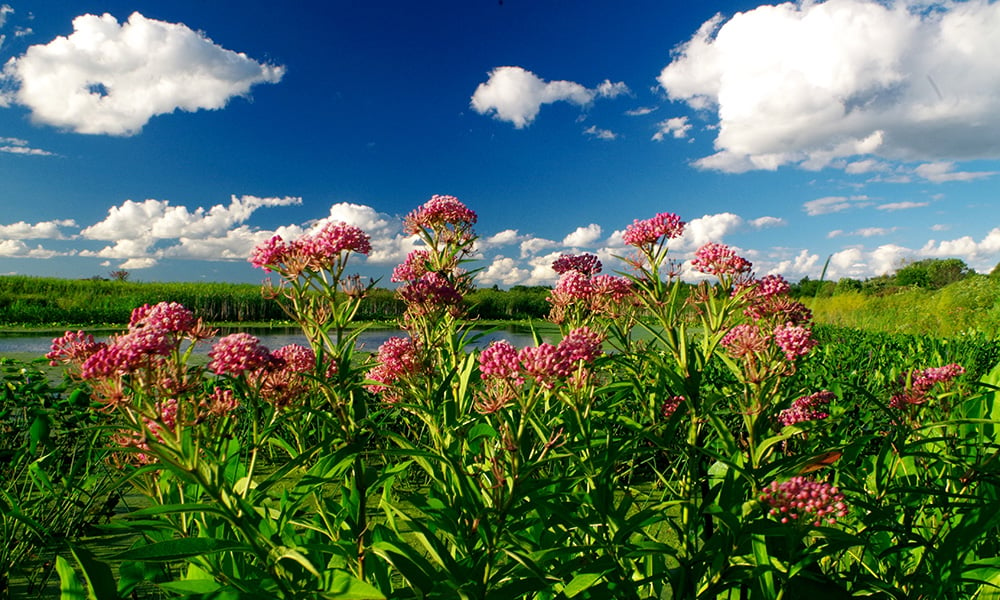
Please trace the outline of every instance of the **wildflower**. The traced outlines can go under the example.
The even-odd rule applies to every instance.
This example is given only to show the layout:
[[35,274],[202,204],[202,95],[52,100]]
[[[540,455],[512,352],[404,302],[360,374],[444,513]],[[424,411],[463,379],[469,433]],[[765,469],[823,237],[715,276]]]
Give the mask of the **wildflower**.
[[767,349],[770,336],[762,332],[761,328],[755,325],[741,324],[733,327],[720,341],[720,345],[725,348],[730,355],[736,358],[740,358],[753,354],[761,353]]
[[661,238],[674,239],[682,235],[685,224],[675,213],[660,213],[646,221],[634,220],[632,225],[627,226],[623,234],[623,240],[625,244],[641,248],[658,242]]
[[668,398],[664,401],[661,407],[661,414],[663,418],[669,420],[677,410],[684,402],[684,397],[679,395]]
[[569,332],[559,343],[557,347],[557,354],[567,363],[568,369],[575,369],[579,362],[591,363],[603,353],[602,347],[603,337],[586,327],[581,327]]
[[313,350],[297,344],[290,344],[277,349],[272,353],[272,357],[280,361],[289,370],[296,373],[305,373],[310,372],[314,369],[316,360],[315,354]]
[[141,328],[151,328],[173,333],[179,333],[186,332],[194,328],[197,322],[192,311],[175,302],[162,302],[152,306],[146,304],[132,311],[129,325],[130,329]]
[[81,364],[94,353],[107,345],[102,342],[95,342],[93,335],[80,331],[74,332],[66,331],[64,335],[53,340],[50,352],[44,355],[50,362],[50,366],[57,366],[61,363],[68,363]]
[[738,255],[728,245],[710,242],[698,248],[691,263],[692,268],[700,272],[717,276],[734,276],[749,273],[752,267],[751,263]]
[[231,389],[227,389],[215,387],[206,400],[202,399],[198,408],[205,410],[209,415],[218,417],[229,413],[236,409],[239,405],[234,393]]
[[801,476],[797,476],[780,483],[775,481],[765,488],[760,496],[760,501],[771,507],[768,514],[786,524],[796,522],[817,527],[824,524],[832,525],[839,518],[847,516],[847,508],[843,494],[835,487],[827,483],[814,481]]
[[590,283],[594,293],[595,298],[608,299],[615,301],[620,301],[632,295],[634,291],[632,281],[625,277],[619,277],[608,275],[599,275],[591,279]]
[[837,397],[830,391],[821,391],[810,395],[800,397],[793,401],[790,407],[783,410],[778,414],[778,420],[783,426],[787,426],[806,421],[825,419],[830,416],[825,410],[831,401]]
[[428,262],[431,254],[426,250],[413,250],[407,256],[404,262],[395,267],[390,278],[392,282],[407,282],[416,280],[429,271],[429,267]]
[[213,347],[209,354],[210,360],[208,366],[209,370],[218,375],[227,374],[235,376],[239,374],[266,366],[271,360],[270,352],[265,347],[261,345],[259,339],[246,333],[236,333],[221,338]]
[[412,338],[391,337],[379,347],[377,358],[378,364],[365,375],[368,379],[378,383],[365,386],[370,392],[383,395],[383,399],[388,402],[399,401],[399,396],[390,391],[390,387],[397,382],[423,371],[417,347]]
[[569,376],[569,368],[558,352],[557,347],[546,343],[536,346],[529,346],[521,349],[518,354],[518,359],[525,374],[531,377],[539,384],[551,389],[554,385],[553,381]]
[[398,289],[397,294],[408,306],[409,316],[423,316],[441,309],[446,309],[454,315],[461,313],[462,295],[450,280],[437,272],[426,272],[419,279],[411,281]]
[[586,300],[590,298],[594,291],[590,278],[586,275],[576,270],[569,270],[561,275],[553,291],[553,296],[561,296],[571,300]]
[[556,272],[561,275],[571,271],[575,271],[587,277],[591,277],[601,272],[603,266],[597,256],[589,254],[584,254],[575,256],[571,255],[563,254],[553,262],[552,267]]
[[468,208],[459,200],[453,196],[441,195],[435,195],[423,205],[408,214],[404,220],[404,232],[411,235],[420,233],[421,230],[429,230],[438,231],[449,226],[463,231],[468,229],[477,222],[477,214]]
[[272,267],[284,264],[289,251],[289,247],[278,234],[268,240],[256,246],[253,250],[249,259],[253,267],[262,269],[266,272],[272,272]]
[[956,363],[952,363],[944,366],[927,368],[919,371],[914,371],[909,374],[909,385],[901,392],[894,395],[890,401],[890,407],[898,409],[907,405],[920,404],[929,399],[931,390],[938,384],[947,384],[956,377],[965,373],[965,369]]
[[801,356],[808,354],[811,349],[818,345],[816,341],[811,338],[812,333],[810,329],[789,323],[784,326],[776,328],[774,332],[774,341],[783,351],[787,360],[792,361]]
[[479,360],[480,373],[483,380],[494,379],[504,379],[520,383],[524,381],[519,372],[518,350],[506,340],[502,340],[494,342],[480,353]]

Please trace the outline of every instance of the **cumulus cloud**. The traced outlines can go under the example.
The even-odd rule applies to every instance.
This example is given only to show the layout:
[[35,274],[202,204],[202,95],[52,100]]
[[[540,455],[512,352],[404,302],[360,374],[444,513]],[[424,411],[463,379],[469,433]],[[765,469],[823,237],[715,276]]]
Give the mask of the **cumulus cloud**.
[[15,239],[5,239],[0,241],[0,257],[11,258],[38,258],[45,259],[54,257],[60,255],[61,253],[43,248],[42,246],[30,247],[21,240]]
[[71,219],[57,220],[39,222],[34,224],[30,224],[22,221],[7,225],[0,225],[0,238],[8,240],[39,239],[66,239],[66,236],[62,233],[61,228],[77,226],[75,221]]
[[73,19],[73,34],[58,37],[47,44],[30,46],[23,55],[7,61],[2,76],[15,87],[11,101],[29,108],[33,121],[85,134],[134,135],[154,116],[181,110],[220,109],[233,97],[246,95],[252,86],[259,83],[278,83],[284,74],[284,67],[256,62],[244,54],[222,48],[203,34],[180,24],[149,19],[136,12],[122,25],[110,13],[99,16],[88,14]]
[[586,226],[577,228],[563,239],[562,245],[568,247],[587,247],[592,245],[600,239],[602,232],[602,228],[597,224],[590,224]]
[[559,246],[559,245],[556,241],[535,237],[530,237],[520,242],[520,254],[521,258],[525,258],[529,256],[535,255],[544,250]]
[[657,107],[639,107],[635,109],[628,110],[624,113],[628,116],[643,116],[651,113],[657,110]]
[[687,137],[688,133],[692,126],[688,121],[688,117],[676,117],[665,120],[657,124],[658,130],[651,139],[655,141],[662,141],[669,136],[675,139],[683,139]]
[[839,212],[854,208],[869,206],[871,203],[867,196],[855,196],[851,197],[837,196],[830,196],[808,201],[803,204],[803,208],[809,216],[814,216]]
[[759,229],[784,226],[788,223],[781,218],[770,216],[764,216],[748,221],[748,225],[755,229]]
[[10,6],[6,4],[2,4],[4,5],[0,5],[0,29],[4,26],[6,22],[7,15],[13,13],[14,9]]
[[517,230],[507,229],[482,239],[479,241],[478,245],[482,247],[498,247],[505,246],[517,243],[522,240],[522,236],[519,235]]
[[496,119],[510,122],[518,129],[526,127],[535,119],[542,105],[562,101],[581,106],[589,104],[597,97],[613,97],[629,91],[625,83],[612,83],[606,80],[594,89],[589,89],[578,83],[570,81],[545,81],[530,71],[517,66],[502,66],[492,70],[487,81],[478,85],[471,99],[471,107],[481,114],[494,114]]
[[[725,20],[720,14],[703,24],[691,39],[677,48],[671,62],[660,72],[659,83],[671,99],[685,102],[694,109],[715,112],[719,128],[715,141],[716,153],[697,162],[699,167],[735,172],[792,165],[818,169],[848,157],[913,161],[942,161],[1000,157],[1000,94],[1000,64],[993,58],[1000,53],[1000,3],[983,1],[926,3],[906,1],[846,0],[811,1],[758,7]],[[878,163],[854,162],[854,170],[876,167]]]
[[528,270],[517,267],[517,262],[511,258],[498,255],[493,258],[491,263],[482,271],[477,276],[477,282],[484,285],[491,285],[496,284],[509,286],[518,284],[527,280],[532,273]]

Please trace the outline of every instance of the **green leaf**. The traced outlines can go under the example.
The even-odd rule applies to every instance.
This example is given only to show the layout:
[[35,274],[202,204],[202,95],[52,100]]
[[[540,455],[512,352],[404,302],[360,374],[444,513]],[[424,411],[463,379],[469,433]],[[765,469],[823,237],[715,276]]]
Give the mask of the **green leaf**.
[[37,453],[38,446],[50,447],[52,444],[50,437],[50,432],[52,421],[51,417],[45,412],[40,412],[35,415],[35,418],[29,430],[30,442],[30,450],[32,454]]
[[111,569],[107,564],[97,560],[91,552],[83,548],[75,547],[71,545],[69,549],[80,566],[89,589],[87,596],[91,600],[117,600],[118,596],[114,576]]
[[344,571],[334,571],[333,576],[327,591],[321,593],[321,597],[333,600],[385,600],[387,597],[376,588]]
[[211,594],[217,592],[223,588],[222,585],[212,580],[196,579],[198,580],[183,580],[155,584],[160,588],[170,592],[189,595],[194,594]]
[[132,560],[154,562],[165,562],[183,559],[196,556],[227,551],[246,551],[245,545],[231,540],[198,537],[169,540],[148,545],[133,548],[111,557],[116,560]]
[[59,575],[60,581],[60,600],[87,600],[87,595],[84,587],[77,578],[76,573],[68,561],[61,556],[57,556],[56,561],[56,569]]
[[578,573],[563,590],[565,596],[571,598],[602,580],[605,574],[603,571],[596,573]]

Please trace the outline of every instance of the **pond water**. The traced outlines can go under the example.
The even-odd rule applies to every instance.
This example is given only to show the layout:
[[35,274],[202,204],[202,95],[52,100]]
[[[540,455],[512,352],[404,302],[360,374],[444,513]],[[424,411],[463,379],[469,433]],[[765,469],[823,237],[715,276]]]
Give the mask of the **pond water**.
[[[50,351],[53,338],[59,337],[50,333],[45,335],[31,334],[0,334],[0,356],[16,353],[26,353],[41,356]],[[291,344],[306,345],[305,337],[296,328],[241,328],[220,330],[220,336],[239,331],[244,331],[259,338],[264,346],[272,350]],[[491,330],[474,328],[473,332],[483,334],[471,345],[476,348],[483,348],[496,340],[506,340],[518,348],[534,344],[533,337],[529,329],[512,327]],[[392,336],[406,336],[405,332],[397,329],[367,329],[360,334],[357,346],[362,351],[376,351],[380,345]],[[212,340],[196,348],[195,352],[205,354],[211,349]],[[550,334],[542,334],[543,341],[551,343],[558,341]],[[107,338],[95,335],[95,339],[102,340]]]

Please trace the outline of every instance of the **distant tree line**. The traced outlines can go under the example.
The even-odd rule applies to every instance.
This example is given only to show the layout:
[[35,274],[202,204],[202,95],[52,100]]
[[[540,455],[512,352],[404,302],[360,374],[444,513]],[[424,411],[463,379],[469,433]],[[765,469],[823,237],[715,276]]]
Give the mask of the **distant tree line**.
[[[893,273],[861,280],[850,278],[842,278],[836,281],[813,280],[806,276],[792,286],[791,294],[796,297],[829,297],[849,292],[857,292],[872,296],[882,296],[913,288],[937,290],[976,274],[962,259],[954,258],[940,259],[930,258],[906,263]],[[1000,278],[1000,264],[988,275],[992,278]]]

